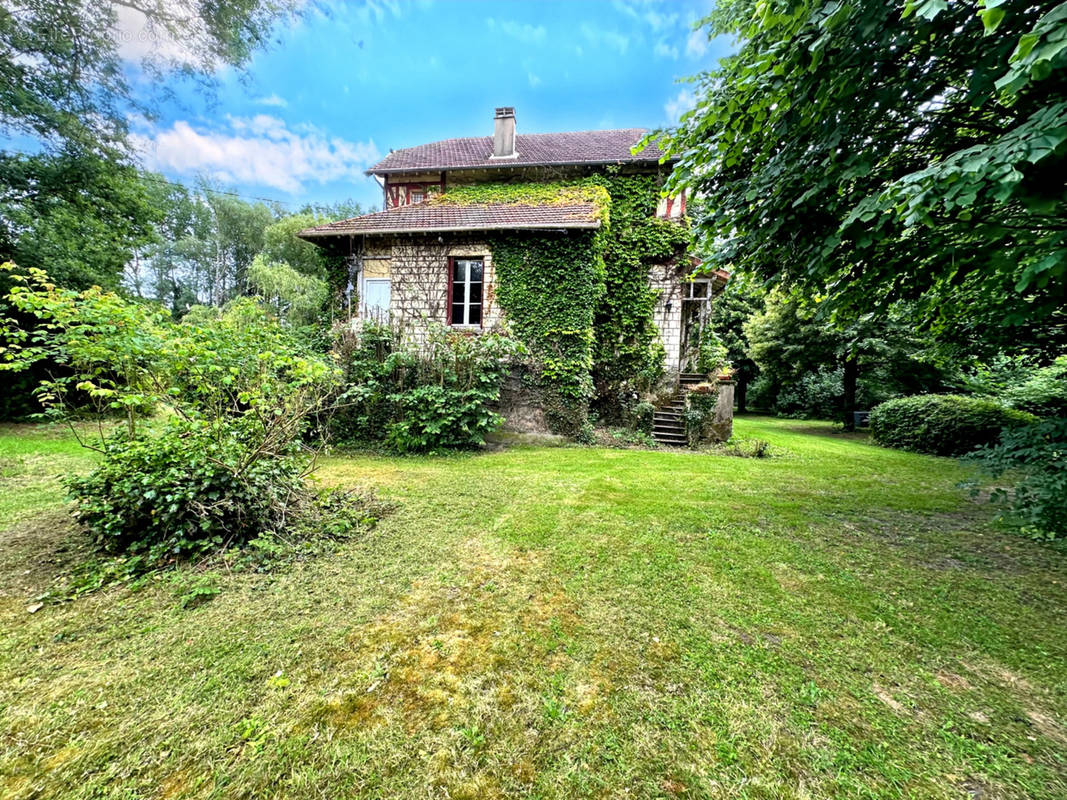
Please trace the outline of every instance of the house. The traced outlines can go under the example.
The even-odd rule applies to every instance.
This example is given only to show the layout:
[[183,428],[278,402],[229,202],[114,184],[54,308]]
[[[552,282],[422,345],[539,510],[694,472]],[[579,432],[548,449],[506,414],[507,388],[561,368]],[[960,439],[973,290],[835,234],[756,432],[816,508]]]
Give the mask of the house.
[[364,319],[388,319],[406,326],[417,339],[431,322],[466,331],[491,330],[504,323],[541,357],[569,421],[549,426],[564,429],[575,426],[590,402],[602,407],[641,382],[677,383],[682,373],[693,369],[700,332],[710,315],[710,301],[728,277],[720,272],[695,278],[685,194],[666,197],[661,189],[671,167],[654,143],[638,148],[647,131],[638,129],[529,134],[518,133],[514,108],[496,108],[492,135],[445,140],[393,151],[367,171],[383,186],[383,211],[307,229],[299,235],[348,261],[354,316]]

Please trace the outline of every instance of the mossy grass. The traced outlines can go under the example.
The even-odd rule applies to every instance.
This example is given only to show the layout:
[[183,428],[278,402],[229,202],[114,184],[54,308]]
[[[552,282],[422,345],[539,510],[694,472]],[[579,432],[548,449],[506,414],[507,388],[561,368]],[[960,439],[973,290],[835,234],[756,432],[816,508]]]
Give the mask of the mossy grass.
[[[397,507],[370,534],[279,572],[203,573],[187,565],[136,589],[116,587],[28,613],[27,604],[66,562],[79,535],[66,521],[58,475],[92,465],[62,439],[14,426],[0,434],[0,458],[32,458],[33,488],[12,468],[0,478],[0,497],[22,511],[0,532],[0,796],[15,798],[388,797],[1034,798],[1049,800],[1067,795],[1067,564],[1063,548],[1026,541],[993,527],[989,510],[957,487],[965,472],[955,461],[879,448],[825,424],[741,416],[736,433],[770,442],[774,458],[746,459],[699,453],[615,449],[522,447],[446,457],[333,456],[323,463],[323,483],[377,491]],[[53,454],[68,460],[44,470]]]

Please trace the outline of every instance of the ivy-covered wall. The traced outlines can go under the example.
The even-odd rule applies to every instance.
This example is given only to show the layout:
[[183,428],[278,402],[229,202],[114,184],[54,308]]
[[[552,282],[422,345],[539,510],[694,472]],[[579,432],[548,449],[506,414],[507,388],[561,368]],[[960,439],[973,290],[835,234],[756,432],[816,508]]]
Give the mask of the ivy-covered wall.
[[611,170],[604,174],[588,179],[605,187],[610,197],[610,228],[604,242],[605,290],[597,309],[594,326],[596,334],[592,375],[595,384],[597,410],[605,417],[616,417],[634,394],[646,392],[663,376],[664,353],[653,318],[658,293],[649,281],[652,265],[672,264],[684,259],[692,241],[692,233],[686,220],[666,220],[655,216],[662,180],[656,175],[623,175]]
[[[593,204],[601,228],[542,231],[502,231],[485,234],[482,240],[491,253],[493,276],[491,291],[512,333],[527,345],[535,364],[535,376],[546,421],[555,432],[581,437],[587,430],[591,402],[602,416],[617,416],[624,405],[633,401],[634,395],[650,388],[663,373],[663,350],[653,318],[658,293],[650,283],[651,265],[673,263],[684,257],[691,240],[686,223],[655,218],[661,183],[659,175],[622,174],[610,169],[596,176],[561,181],[459,185],[429,199],[427,203],[465,205],[489,203],[548,205]],[[394,242],[391,246],[393,277],[406,275],[405,266],[416,261]],[[442,299],[448,290],[444,271],[418,266],[434,283]],[[406,317],[404,286],[394,287],[393,312]],[[414,304],[431,319],[443,318],[430,303]],[[397,284],[411,283],[410,276],[397,279]],[[437,246],[447,249],[451,239]]]
[[589,401],[593,398],[593,385],[590,372],[593,364],[595,314],[604,290],[603,231],[580,231],[535,233],[509,232],[496,234],[490,238],[496,272],[498,301],[515,336],[524,342],[539,363],[540,390],[546,421],[555,432],[580,437],[587,423]]

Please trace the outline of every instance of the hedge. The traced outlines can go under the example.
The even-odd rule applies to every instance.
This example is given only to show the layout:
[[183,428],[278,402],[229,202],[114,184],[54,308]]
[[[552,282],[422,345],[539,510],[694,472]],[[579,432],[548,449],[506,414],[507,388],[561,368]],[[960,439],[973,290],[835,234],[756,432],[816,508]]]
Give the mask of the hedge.
[[1037,420],[1033,415],[1007,408],[989,399],[957,395],[920,395],[891,400],[877,406],[870,415],[870,427],[873,440],[881,445],[918,452],[944,456],[960,456],[982,446],[993,444],[998,440],[1002,430],[1020,427]]

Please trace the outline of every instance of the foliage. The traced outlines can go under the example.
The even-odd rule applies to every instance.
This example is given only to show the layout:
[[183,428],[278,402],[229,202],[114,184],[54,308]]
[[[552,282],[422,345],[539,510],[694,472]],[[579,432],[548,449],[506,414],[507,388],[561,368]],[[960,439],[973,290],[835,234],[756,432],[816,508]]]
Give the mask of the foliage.
[[1060,418],[1005,431],[998,442],[981,448],[968,455],[967,460],[976,464],[986,474],[995,480],[1010,476],[1013,486],[1009,489],[999,486],[992,490],[991,500],[1008,504],[1007,517],[1025,533],[1035,538],[1048,539],[1067,538],[1067,516],[1063,513],[1067,505],[1067,419]]
[[804,373],[798,380],[785,386],[778,392],[773,401],[775,413],[787,417],[811,417],[825,419],[838,419],[843,411],[843,368],[823,365],[812,371]]
[[166,71],[204,80],[212,80],[222,66],[244,67],[256,49],[269,39],[269,31],[279,18],[293,14],[297,4],[280,0],[235,0],[220,6],[189,0],[144,0],[133,5],[82,0],[23,0],[0,9],[0,117],[3,133],[32,136],[50,146],[101,147],[121,142],[126,133],[128,112],[146,110],[134,101],[119,56],[119,9],[124,6],[137,8],[133,20],[143,19],[143,28],[124,32],[135,37],[150,37],[157,46],[145,48],[141,67],[157,78]]
[[1052,362],[1041,367],[1032,357],[1024,355],[1011,356],[1000,354],[962,377],[962,384],[968,391],[997,398],[1011,407],[1032,413],[1040,417],[1067,417],[1067,356],[1061,355]]
[[593,365],[594,321],[597,305],[604,291],[603,232],[571,231],[567,233],[521,233],[495,234],[490,241],[497,284],[497,298],[516,338],[524,343],[537,364],[546,419],[554,432],[575,437],[587,422],[589,401],[594,393],[590,370]]
[[70,480],[68,486],[77,503],[75,515],[106,551],[127,553],[152,566],[247,541],[263,532],[281,529],[294,498],[303,492],[303,463],[296,440],[290,439],[269,458],[258,457],[262,440],[250,418],[231,423],[218,420],[208,423],[172,419],[157,429],[145,428],[132,438],[123,433],[106,441],[100,465],[87,476]]
[[1067,201],[1061,179],[1067,157],[1067,6],[1059,0],[970,3],[936,1],[828,3],[818,0],[738,0],[722,5],[707,21],[709,34],[736,38],[739,49],[713,70],[696,77],[697,105],[665,139],[668,151],[679,158],[671,183],[704,195],[709,212],[701,223],[705,237],[718,244],[714,262],[817,298],[846,320],[884,311],[901,301],[915,302],[917,322],[946,341],[1063,342],[1063,301],[1067,287]]
[[926,339],[917,335],[910,327],[907,316],[868,317],[843,325],[836,325],[820,315],[818,308],[772,291],[765,299],[763,311],[753,315],[744,325],[743,332],[749,343],[749,355],[760,370],[760,377],[753,388],[753,402],[778,413],[796,417],[838,415],[846,411],[845,371],[850,361],[857,374],[856,403],[863,407],[899,395],[942,390],[945,386],[942,370]]
[[[329,214],[319,215],[307,213],[299,213],[284,217],[266,227],[263,233],[263,246],[259,254],[266,261],[286,264],[297,273],[310,278],[325,279],[327,272],[327,261],[325,253],[321,248],[297,236],[304,229],[334,221],[335,217]],[[355,208],[356,215],[362,213],[357,204]]]
[[633,423],[634,429],[647,435],[651,435],[654,421],[655,407],[652,403],[645,401],[641,401],[635,405],[632,411]]
[[603,239],[603,255],[605,267],[605,290],[598,301],[594,324],[595,337],[592,374],[597,394],[598,411],[609,417],[617,415],[616,399],[627,394],[648,392],[662,376],[665,355],[653,318],[658,292],[650,286],[649,276],[651,265],[683,263],[692,239],[687,221],[667,220],[655,217],[663,179],[655,175],[622,175],[609,170],[588,180],[604,185],[610,197],[610,227]]
[[253,260],[248,273],[248,285],[274,308],[279,317],[294,325],[312,324],[319,317],[328,294],[328,287],[325,280],[299,272],[287,263],[269,261],[262,253]]
[[733,366],[736,372],[734,377],[737,385],[736,401],[739,412],[744,413],[747,407],[748,387],[759,375],[759,368],[749,354],[749,343],[744,326],[750,318],[764,310],[764,293],[751,285],[740,276],[735,274],[731,278],[721,294],[714,299],[712,311],[712,325],[715,333],[726,348],[726,358]]
[[710,324],[700,332],[698,347],[697,364],[698,371],[714,377],[725,367],[729,366],[728,355],[728,350]]
[[996,441],[1002,430],[1023,427],[1036,420],[1031,414],[1009,409],[991,400],[961,395],[919,395],[890,400],[873,409],[870,416],[870,427],[873,440],[881,445],[919,452],[945,456],[959,456]]
[[340,409],[332,425],[340,441],[363,444],[381,442],[399,452],[426,452],[482,445],[486,434],[500,426],[501,418],[491,407],[499,398],[500,387],[512,360],[521,354],[522,348],[515,342],[497,334],[469,335],[434,326],[428,330],[424,348],[405,346],[403,331],[366,321],[358,332],[344,333],[337,347],[345,370],[345,390],[340,398]]
[[94,285],[112,289],[118,288],[124,268],[137,249],[157,240],[156,225],[163,215],[136,168],[92,153],[66,152],[57,154],[28,155],[0,153],[0,262],[11,260],[27,268],[46,269],[58,284],[79,290]]
[[686,252],[692,237],[686,224],[654,217],[663,178],[653,175],[621,175],[610,169],[604,174],[577,180],[544,183],[486,184],[456,187],[428,200],[436,204],[516,203],[557,204],[592,203],[602,227],[597,233],[574,231],[563,234],[498,234],[492,242],[500,303],[519,338],[528,345],[541,366],[544,399],[553,430],[574,436],[584,427],[588,402],[595,397],[602,415],[619,418],[625,398],[649,389],[661,377],[664,354],[652,317],[658,295],[649,285],[650,265],[675,263]]
[[713,383],[705,383],[694,386],[686,395],[684,418],[687,438],[691,446],[717,440],[714,423],[715,423],[715,413],[718,401],[718,386]]
[[594,217],[604,225],[609,224],[611,199],[603,187],[592,178],[568,181],[503,183],[483,183],[451,187],[447,192],[430,196],[426,202],[437,205],[475,205],[492,203],[542,205],[594,204]]
[[[16,282],[7,299],[17,310],[38,320],[30,331],[5,323],[2,332],[11,344],[1,352],[0,369],[18,372],[44,360],[65,365],[67,372],[42,382],[38,397],[55,415],[69,416],[72,396],[88,396],[100,410],[123,411],[127,425],[122,437],[100,437],[101,464],[89,477],[71,484],[72,494],[80,500],[78,516],[111,549],[131,548],[149,564],[218,545],[225,529],[235,543],[278,525],[306,493],[300,480],[314,462],[303,438],[320,431],[338,373],[332,365],[312,354],[255,300],[245,298],[193,321],[175,323],[160,306],[132,302],[96,287],[81,292],[58,288],[38,269],[12,275]],[[171,416],[164,424],[145,426],[140,415],[157,410]]]

